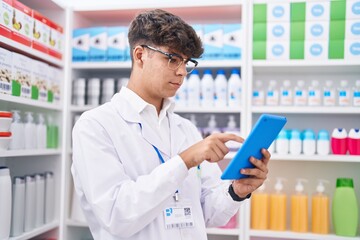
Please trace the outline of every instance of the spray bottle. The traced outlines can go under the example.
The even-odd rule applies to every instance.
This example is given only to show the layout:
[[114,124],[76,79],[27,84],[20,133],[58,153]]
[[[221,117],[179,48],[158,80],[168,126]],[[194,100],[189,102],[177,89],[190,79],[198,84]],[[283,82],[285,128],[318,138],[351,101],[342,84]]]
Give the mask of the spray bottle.
[[329,181],[321,179],[318,179],[318,184],[316,188],[316,192],[312,197],[312,232],[318,234],[328,234],[329,232],[329,198],[325,193],[324,195],[325,189],[324,183],[329,183]]
[[264,182],[263,185],[258,188],[252,195],[251,200],[251,228],[254,229],[263,230],[267,230],[269,227],[269,194],[264,191],[266,187]]
[[286,209],[287,195],[282,192],[283,188],[283,181],[286,179],[278,177],[275,186],[275,191],[274,193],[270,195],[270,230],[281,231],[285,231],[286,229]]
[[308,231],[308,195],[303,193],[304,189],[303,183],[308,181],[306,179],[302,179],[298,178],[295,188],[296,193],[291,196],[291,230],[295,232],[303,232],[303,233]]

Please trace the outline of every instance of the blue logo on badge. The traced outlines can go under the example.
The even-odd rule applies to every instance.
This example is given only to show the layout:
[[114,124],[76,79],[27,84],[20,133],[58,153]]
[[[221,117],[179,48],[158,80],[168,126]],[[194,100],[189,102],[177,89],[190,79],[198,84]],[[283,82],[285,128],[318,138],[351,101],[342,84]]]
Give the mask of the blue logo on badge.
[[351,27],[351,32],[355,35],[360,35],[360,22],[356,22],[358,23],[354,23]]
[[322,5],[318,4],[317,4],[313,6],[311,10],[312,15],[316,17],[317,17],[321,16],[324,12],[324,7]]
[[284,33],[285,30],[284,29],[281,25],[276,25],[273,29],[272,31],[273,35],[277,37],[281,37]]
[[279,44],[277,44],[273,46],[272,51],[273,55],[276,56],[281,56],[284,52],[284,47]]
[[353,43],[350,47],[350,51],[352,55],[354,55],[359,56],[360,54],[360,44],[358,41],[357,43]]
[[324,30],[323,29],[322,25],[318,24],[316,24],[312,26],[311,29],[311,33],[312,35],[317,37],[322,35]]
[[284,8],[281,6],[276,6],[273,10],[273,16],[277,18],[279,18],[283,16],[285,12]]
[[356,15],[360,15],[360,2],[355,3],[352,7],[352,12]]
[[317,56],[321,55],[321,54],[323,50],[321,45],[319,44],[315,44],[311,46],[310,51],[313,56]]
[[171,216],[173,212],[172,208],[167,208],[166,210],[165,208],[166,215],[167,217]]

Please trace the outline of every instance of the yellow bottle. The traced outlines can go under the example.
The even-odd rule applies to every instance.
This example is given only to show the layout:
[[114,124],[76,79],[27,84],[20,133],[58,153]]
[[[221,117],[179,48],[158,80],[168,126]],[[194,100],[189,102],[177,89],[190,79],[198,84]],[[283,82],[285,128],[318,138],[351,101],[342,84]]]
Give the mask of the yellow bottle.
[[277,182],[275,185],[275,190],[276,192],[270,195],[270,230],[281,231],[285,231],[286,229],[286,208],[287,196],[283,193],[282,192],[283,186],[282,181],[285,180],[281,178],[277,178]]
[[263,184],[263,185],[259,187],[257,191],[252,194],[251,199],[251,227],[252,229],[263,230],[267,230],[269,227],[269,196],[265,191],[265,184]]
[[304,187],[302,183],[306,181],[308,181],[304,179],[297,179],[297,183],[295,189],[296,193],[295,194],[291,196],[291,230],[295,232],[308,232],[308,197],[307,195],[303,193]]
[[329,232],[329,224],[330,220],[329,211],[329,198],[325,193],[324,195],[325,188],[323,184],[325,182],[329,182],[325,180],[318,180],[319,182],[316,189],[317,193],[312,197],[312,232],[318,234],[328,234]]

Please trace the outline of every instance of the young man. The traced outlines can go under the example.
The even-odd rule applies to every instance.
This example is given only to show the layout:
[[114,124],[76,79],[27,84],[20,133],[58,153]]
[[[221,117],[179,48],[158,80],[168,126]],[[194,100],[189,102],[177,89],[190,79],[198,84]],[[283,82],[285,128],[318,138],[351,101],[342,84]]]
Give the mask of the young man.
[[262,151],[263,159],[250,159],[257,168],[251,169],[241,169],[242,173],[251,177],[231,182],[220,180],[221,172],[216,162],[221,161],[228,152],[225,143],[230,140],[242,142],[242,138],[232,134],[218,133],[202,139],[195,126],[188,121],[173,112],[174,104],[169,100],[180,87],[186,75],[196,67],[197,62],[191,58],[199,58],[203,52],[202,45],[194,30],[180,18],[162,10],[152,10],[138,15],[131,23],[128,36],[131,49],[132,69],[129,83],[107,103],[83,114],[73,129],[73,159],[72,172],[76,191],[80,198],[82,207],[94,239],[109,240],[130,239],[135,240],[178,240],[182,239],[203,240],[207,239],[206,228],[224,225],[238,210],[241,201],[249,197],[251,193],[263,183],[267,176],[267,164],[271,155],[266,150]]

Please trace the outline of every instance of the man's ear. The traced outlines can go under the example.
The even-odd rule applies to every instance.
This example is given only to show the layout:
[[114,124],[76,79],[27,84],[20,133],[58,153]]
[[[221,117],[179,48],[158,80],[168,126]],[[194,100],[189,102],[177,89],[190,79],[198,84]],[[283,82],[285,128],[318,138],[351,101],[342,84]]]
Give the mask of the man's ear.
[[146,53],[145,54],[145,50],[144,48],[140,46],[136,46],[133,50],[133,54],[134,62],[137,64],[143,64],[143,60]]

